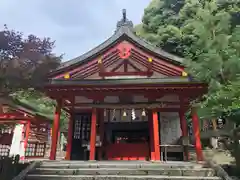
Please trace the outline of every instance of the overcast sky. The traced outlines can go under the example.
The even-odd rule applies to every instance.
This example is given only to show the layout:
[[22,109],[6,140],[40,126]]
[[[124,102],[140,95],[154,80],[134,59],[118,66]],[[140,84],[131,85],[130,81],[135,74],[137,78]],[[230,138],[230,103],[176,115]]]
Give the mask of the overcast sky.
[[117,21],[121,19],[122,15],[122,9],[127,8],[127,15],[128,19],[132,20],[134,24],[140,23],[145,7],[149,4],[150,0],[0,0],[0,28],[6,23],[10,29],[14,29],[23,32],[25,36],[31,33],[40,37],[50,37],[54,40],[56,40],[56,48],[53,50],[58,54],[64,53],[64,60],[68,60],[77,56],[78,56],[96,46],[112,35],[115,29]]

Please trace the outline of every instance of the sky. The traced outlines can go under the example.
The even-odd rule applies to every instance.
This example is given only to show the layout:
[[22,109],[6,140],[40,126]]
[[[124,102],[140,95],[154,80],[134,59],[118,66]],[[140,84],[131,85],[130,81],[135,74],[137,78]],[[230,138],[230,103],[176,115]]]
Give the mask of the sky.
[[69,60],[84,53],[98,45],[111,36],[115,30],[117,21],[121,19],[122,15],[122,9],[127,9],[127,18],[133,21],[134,24],[139,24],[145,9],[151,0],[0,0],[0,28],[2,28],[4,24],[7,24],[8,28],[23,32],[24,35],[33,34],[39,37],[50,37],[51,39],[56,41],[54,51],[57,55],[64,54],[63,61]]

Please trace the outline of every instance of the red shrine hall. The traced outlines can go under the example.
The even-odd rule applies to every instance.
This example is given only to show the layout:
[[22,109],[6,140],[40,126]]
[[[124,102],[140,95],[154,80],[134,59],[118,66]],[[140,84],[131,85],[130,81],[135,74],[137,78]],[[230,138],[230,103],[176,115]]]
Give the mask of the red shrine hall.
[[72,60],[65,62],[57,69],[51,73],[49,81],[45,86],[45,91],[48,96],[57,101],[54,122],[50,158],[53,161],[56,157],[56,146],[58,138],[60,115],[62,108],[69,113],[69,121],[66,160],[164,160],[178,158],[187,159],[188,153],[181,143],[179,144],[179,139],[186,139],[188,132],[187,122],[184,114],[190,109],[192,118],[194,141],[193,145],[196,151],[198,161],[202,160],[202,151],[200,138],[198,117],[194,108],[190,106],[190,102],[203,94],[207,92],[207,85],[203,83],[191,79],[185,71],[182,63],[182,59],[166,52],[150,44],[137,36],[134,32],[133,23],[126,18],[126,11],[123,11],[123,17],[117,24],[116,30],[112,36],[100,45],[88,52]]
[[51,120],[38,114],[31,109],[30,106],[26,106],[25,104],[16,101],[9,97],[0,97],[0,126],[1,124],[0,132],[0,156],[11,156],[20,155],[21,160],[33,158],[43,158],[45,154],[46,148],[48,141],[48,137],[50,129]]

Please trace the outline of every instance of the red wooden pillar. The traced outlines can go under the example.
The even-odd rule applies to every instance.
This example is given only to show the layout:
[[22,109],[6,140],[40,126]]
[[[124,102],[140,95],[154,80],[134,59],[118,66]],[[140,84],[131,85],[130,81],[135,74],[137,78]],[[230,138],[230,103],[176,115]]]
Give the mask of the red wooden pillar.
[[152,115],[153,121],[152,125],[153,127],[153,145],[154,143],[153,147],[154,145],[155,159],[156,161],[160,160],[160,148],[159,144],[160,146],[159,132],[159,128],[158,115],[157,111],[153,111]]
[[192,118],[193,132],[195,139],[195,148],[198,162],[199,161],[203,161],[202,144],[201,146],[200,134],[199,121],[197,113],[195,108],[192,108],[191,111]]
[[27,148],[29,136],[30,131],[31,123],[29,120],[26,125],[25,135],[24,144],[24,156],[20,158],[23,160],[25,157],[25,155]]
[[66,155],[65,159],[68,160],[70,160],[71,156],[72,147],[72,143],[73,127],[73,116],[71,112],[70,114],[68,126],[68,137],[67,142]]
[[[180,124],[182,132],[182,137],[187,137],[188,135],[188,130],[187,121],[185,117],[185,113],[183,108],[181,106],[181,109],[179,113],[180,120]],[[189,153],[186,151],[184,151],[184,156],[185,160],[188,160],[189,158]]]
[[54,160],[56,159],[56,155],[58,140],[59,131],[60,119],[62,102],[59,100],[58,99],[55,111],[53,126],[52,140],[51,144],[50,159],[50,160]]
[[149,133],[149,139],[150,143],[149,141],[150,147],[150,158],[151,160],[155,160],[155,152],[154,147],[153,132],[153,116],[152,112],[153,114],[152,110],[149,109],[148,112],[148,117]]
[[96,108],[93,108],[92,110],[91,125],[91,130],[90,145],[90,149],[89,160],[95,160],[96,141],[96,127],[97,121],[96,112]]
[[100,140],[102,144],[98,152],[98,156],[99,160],[102,160],[102,156],[104,149],[103,145],[104,137],[104,109],[99,109],[99,113],[98,111],[99,116],[98,121],[99,119],[99,132]]

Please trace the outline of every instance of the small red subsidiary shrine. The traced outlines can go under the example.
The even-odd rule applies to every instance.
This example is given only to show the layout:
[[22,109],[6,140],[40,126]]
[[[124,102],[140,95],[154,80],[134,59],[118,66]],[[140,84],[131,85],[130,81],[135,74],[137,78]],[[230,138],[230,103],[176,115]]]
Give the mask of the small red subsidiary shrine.
[[13,99],[9,97],[0,97],[0,127],[1,125],[0,132],[0,156],[9,156],[20,155],[21,160],[33,158],[42,158],[45,156],[46,148],[48,141],[48,137],[50,130],[50,126],[52,121],[47,118],[36,113],[32,107],[27,105]]
[[[207,91],[207,85],[193,80],[189,78],[182,65],[182,59],[161,50],[149,44],[135,35],[132,22],[126,18],[126,13],[124,10],[123,17],[117,24],[117,28],[114,34],[107,40],[95,48],[81,56],[67,62],[63,63],[61,67],[51,73],[51,77],[45,88],[46,94],[57,101],[54,123],[50,159],[53,160],[56,158],[56,146],[58,139],[59,125],[61,109],[66,110],[69,114],[68,141],[66,157],[67,160],[161,160],[164,145],[173,145],[179,138],[188,136],[188,132],[187,123],[185,117],[185,112],[191,108],[195,147],[198,160],[202,160],[202,154],[201,143],[199,133],[199,124],[197,115],[194,109],[190,107],[190,102],[198,97]],[[186,157],[188,153],[183,153],[182,147],[166,155],[175,156],[179,152]]]

